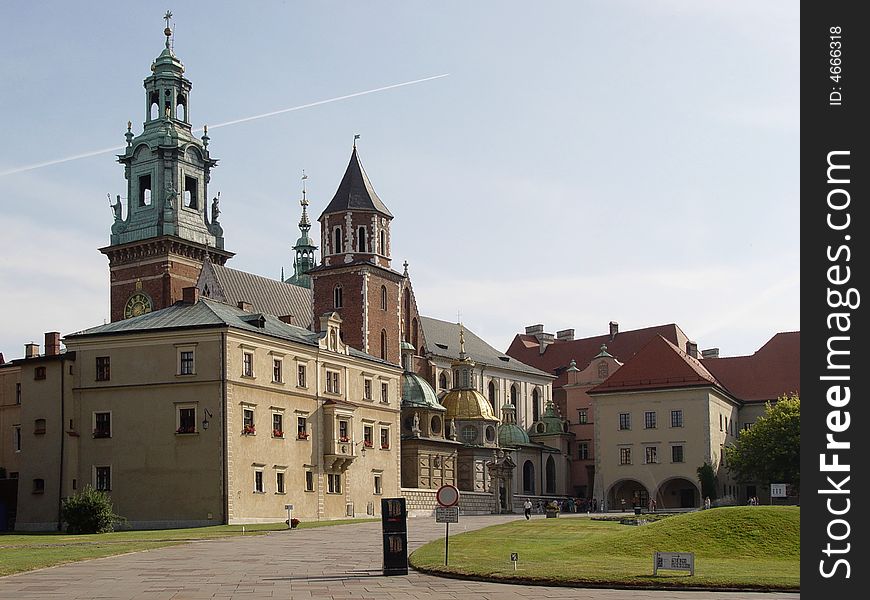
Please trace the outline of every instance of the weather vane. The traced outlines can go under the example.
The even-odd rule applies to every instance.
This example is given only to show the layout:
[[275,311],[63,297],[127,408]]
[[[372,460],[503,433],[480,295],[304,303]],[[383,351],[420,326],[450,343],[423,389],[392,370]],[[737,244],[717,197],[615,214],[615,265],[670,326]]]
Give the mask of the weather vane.
[[167,10],[163,18],[166,22],[166,27],[164,33],[166,37],[166,47],[170,49],[170,39],[172,31],[170,27],[170,20],[173,16],[171,11]]
[[303,189],[302,190],[303,195],[302,204],[303,206],[307,206],[308,202],[306,198],[306,181],[308,177],[303,168],[302,173],[302,177],[301,177]]
[[356,140],[360,138],[361,137],[360,134],[355,134],[353,140],[353,147],[355,150],[356,146]]

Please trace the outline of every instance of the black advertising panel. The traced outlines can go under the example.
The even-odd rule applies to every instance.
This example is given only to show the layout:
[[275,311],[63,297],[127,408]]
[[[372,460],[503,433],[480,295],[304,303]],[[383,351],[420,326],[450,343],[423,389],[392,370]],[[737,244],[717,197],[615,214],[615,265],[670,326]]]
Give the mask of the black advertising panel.
[[408,575],[407,528],[407,515],[406,502],[404,498],[384,498],[382,502],[381,512],[382,516],[383,546],[383,575]]

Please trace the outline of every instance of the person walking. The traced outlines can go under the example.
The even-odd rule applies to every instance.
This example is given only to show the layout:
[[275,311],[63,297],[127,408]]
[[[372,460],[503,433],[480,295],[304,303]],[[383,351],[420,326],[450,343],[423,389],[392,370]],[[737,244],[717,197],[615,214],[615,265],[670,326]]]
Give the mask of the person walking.
[[531,515],[532,505],[531,501],[527,498],[524,503],[523,505],[524,509],[524,513],[526,520],[529,520]]

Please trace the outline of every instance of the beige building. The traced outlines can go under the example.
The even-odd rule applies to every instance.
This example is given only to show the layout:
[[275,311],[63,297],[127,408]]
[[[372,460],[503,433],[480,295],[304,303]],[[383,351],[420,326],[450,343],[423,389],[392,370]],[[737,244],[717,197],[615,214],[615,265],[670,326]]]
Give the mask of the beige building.
[[17,530],[56,529],[61,498],[73,494],[87,483],[110,492],[116,510],[135,528],[172,527],[228,523],[276,522],[287,518],[286,504],[293,504],[293,517],[310,520],[379,514],[381,496],[397,496],[400,480],[399,438],[400,368],[347,347],[341,340],[341,321],[334,313],[321,316],[321,334],[283,323],[278,318],[203,299],[190,298],[171,307],[66,336],[67,353],[17,360],[21,372],[23,441],[20,454]]

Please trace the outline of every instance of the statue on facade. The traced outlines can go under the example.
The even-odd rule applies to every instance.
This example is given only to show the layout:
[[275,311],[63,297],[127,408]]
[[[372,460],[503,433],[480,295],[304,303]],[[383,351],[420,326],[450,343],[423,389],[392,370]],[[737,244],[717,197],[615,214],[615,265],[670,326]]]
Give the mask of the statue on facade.
[[122,220],[122,208],[120,195],[117,195],[115,203],[111,204],[114,214],[114,218],[116,222]]
[[420,432],[420,426],[419,428],[420,420],[419,415],[417,411],[415,411],[413,415],[412,432],[412,433],[417,434],[421,433]]
[[165,209],[173,209],[173,199],[177,196],[177,192],[170,182],[167,182],[165,190],[166,193],[165,198]]
[[456,440],[456,428],[454,418],[450,418],[447,423],[447,429],[448,439],[452,440]]
[[211,222],[213,223],[217,222],[220,212],[219,205],[220,191],[217,195],[212,201],[211,212]]

